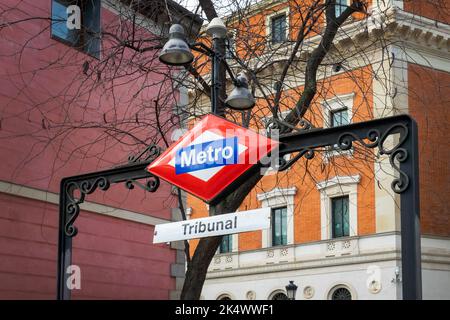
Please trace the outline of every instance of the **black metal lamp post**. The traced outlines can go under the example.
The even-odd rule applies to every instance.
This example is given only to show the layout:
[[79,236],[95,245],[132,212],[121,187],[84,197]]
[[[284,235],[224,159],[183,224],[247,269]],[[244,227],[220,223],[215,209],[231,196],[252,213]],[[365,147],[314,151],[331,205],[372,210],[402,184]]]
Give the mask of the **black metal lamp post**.
[[289,284],[285,287],[286,289],[288,300],[295,300],[296,293],[298,286],[294,284],[294,281],[289,281]]
[[232,73],[231,69],[223,58],[223,54],[224,40],[227,34],[227,29],[220,18],[214,18],[209,24],[205,32],[212,37],[212,48],[207,47],[205,44],[199,42],[189,45],[186,41],[184,29],[181,25],[177,24],[172,25],[169,31],[169,39],[164,46],[160,53],[159,58],[164,64],[176,66],[189,65],[194,59],[191,49],[210,56],[212,62],[211,75],[212,82],[211,89],[211,109],[212,113],[222,115],[223,110],[218,110],[218,101],[221,89],[225,84],[221,81],[220,77],[222,65],[224,65],[233,82],[235,87],[224,102],[229,108],[242,111],[252,108],[255,104],[255,100],[248,88],[248,81],[244,74],[239,74],[236,78]]

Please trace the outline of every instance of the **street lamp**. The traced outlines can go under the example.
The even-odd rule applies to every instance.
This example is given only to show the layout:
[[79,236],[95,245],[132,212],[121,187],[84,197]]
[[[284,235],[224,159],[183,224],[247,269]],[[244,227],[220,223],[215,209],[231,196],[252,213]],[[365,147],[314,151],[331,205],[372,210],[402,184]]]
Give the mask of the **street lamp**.
[[237,77],[235,81],[235,87],[230,94],[224,103],[231,108],[237,110],[244,110],[251,109],[255,104],[255,99],[251,93],[248,89],[248,81],[244,74],[240,73]]
[[252,108],[255,104],[255,100],[248,88],[248,81],[245,75],[241,74],[235,77],[230,68],[219,51],[219,47],[228,33],[224,24],[220,18],[213,18],[206,29],[206,33],[212,37],[213,43],[212,48],[207,47],[203,42],[195,43],[191,45],[187,43],[184,28],[179,24],[172,25],[169,30],[169,39],[163,47],[159,55],[159,60],[165,64],[175,66],[187,65],[191,64],[194,59],[191,49],[201,53],[206,54],[211,57],[212,63],[211,107],[214,114],[217,110],[220,89],[223,85],[219,76],[219,70],[222,63],[224,66],[235,86],[230,95],[224,102],[229,107],[236,110],[246,110]]
[[289,283],[286,287],[286,289],[288,300],[295,300],[295,297],[298,286],[294,284],[294,281],[289,281]]
[[168,65],[172,65],[176,66],[190,64],[194,60],[194,56],[191,52],[190,48],[185,39],[185,34],[184,29],[180,24],[175,24],[170,27],[169,32],[169,39],[164,46],[159,55],[160,61]]

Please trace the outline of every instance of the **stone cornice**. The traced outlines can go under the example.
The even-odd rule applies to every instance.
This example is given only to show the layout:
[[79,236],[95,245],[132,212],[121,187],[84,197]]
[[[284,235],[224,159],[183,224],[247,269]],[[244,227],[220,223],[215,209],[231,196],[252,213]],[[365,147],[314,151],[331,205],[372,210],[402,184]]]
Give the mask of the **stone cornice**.
[[288,188],[281,188],[277,187],[268,192],[262,193],[258,193],[257,196],[258,201],[263,201],[268,200],[275,197],[282,197],[293,196],[297,193],[297,189],[294,185],[294,187]]
[[316,184],[317,189],[320,190],[327,188],[333,187],[337,185],[359,184],[361,178],[360,175],[355,175],[353,176],[337,176],[327,180],[322,181]]

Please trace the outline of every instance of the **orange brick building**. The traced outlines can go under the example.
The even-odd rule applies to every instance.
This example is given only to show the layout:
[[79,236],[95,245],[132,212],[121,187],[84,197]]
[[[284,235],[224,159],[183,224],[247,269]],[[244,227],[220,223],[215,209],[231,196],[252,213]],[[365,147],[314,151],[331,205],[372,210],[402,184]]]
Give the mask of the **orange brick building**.
[[[240,211],[269,206],[273,210],[271,229],[225,236],[219,251],[211,263],[202,295],[204,299],[284,299],[284,287],[291,279],[299,286],[296,299],[401,299],[400,198],[391,190],[390,185],[396,174],[385,157],[373,150],[356,146],[347,152],[326,148],[309,161],[303,158],[285,172],[270,170],[241,204]],[[446,196],[450,186],[449,164],[450,150],[445,134],[450,122],[450,44],[449,5],[442,1],[440,11],[425,1],[372,1],[368,2],[368,16],[357,13],[341,28],[317,75],[318,85],[317,94],[305,116],[315,127],[328,127],[405,113],[409,114],[418,122],[419,136],[423,298],[450,298],[450,211]],[[245,10],[245,19],[228,18],[228,25],[231,30],[229,50],[257,72],[260,84],[255,87],[257,105],[253,110],[251,126],[254,130],[264,131],[272,116],[266,104],[274,99],[277,78],[281,74],[286,60],[292,50],[307,8],[312,1],[263,1]],[[319,42],[324,22],[323,14],[316,13],[316,23],[307,35],[285,80],[281,100],[281,117],[292,108],[303,89],[305,61]],[[191,218],[208,216],[208,207],[201,200],[188,195],[187,204]],[[208,98],[191,91],[191,107],[199,113],[209,109]],[[195,250],[196,240],[191,242],[191,251]],[[386,143],[396,144],[396,136]],[[344,0],[339,2],[344,7],[350,3]],[[230,64],[240,70],[230,59]],[[200,66],[206,60],[198,60]]]

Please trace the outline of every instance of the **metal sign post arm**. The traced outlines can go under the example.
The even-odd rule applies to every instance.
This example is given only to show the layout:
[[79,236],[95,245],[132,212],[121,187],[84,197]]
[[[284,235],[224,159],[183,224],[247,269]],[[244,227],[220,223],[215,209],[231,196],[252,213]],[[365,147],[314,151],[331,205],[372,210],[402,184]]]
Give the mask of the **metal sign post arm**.
[[[67,284],[69,276],[67,268],[71,265],[72,251],[72,238],[76,236],[78,231],[74,224],[80,212],[80,205],[84,202],[85,196],[94,192],[95,190],[100,189],[104,191],[108,190],[111,184],[125,183],[126,188],[133,189],[136,185],[149,192],[155,192],[158,188],[160,183],[158,178],[144,169],[162,152],[159,147],[152,145],[136,157],[131,157],[128,164],[110,169],[69,177],[62,179],[60,186],[59,217],[58,245],[57,286],[57,300],[68,300],[72,296]],[[148,178],[147,184],[141,184],[138,180]],[[74,194],[77,190],[79,198]]]

